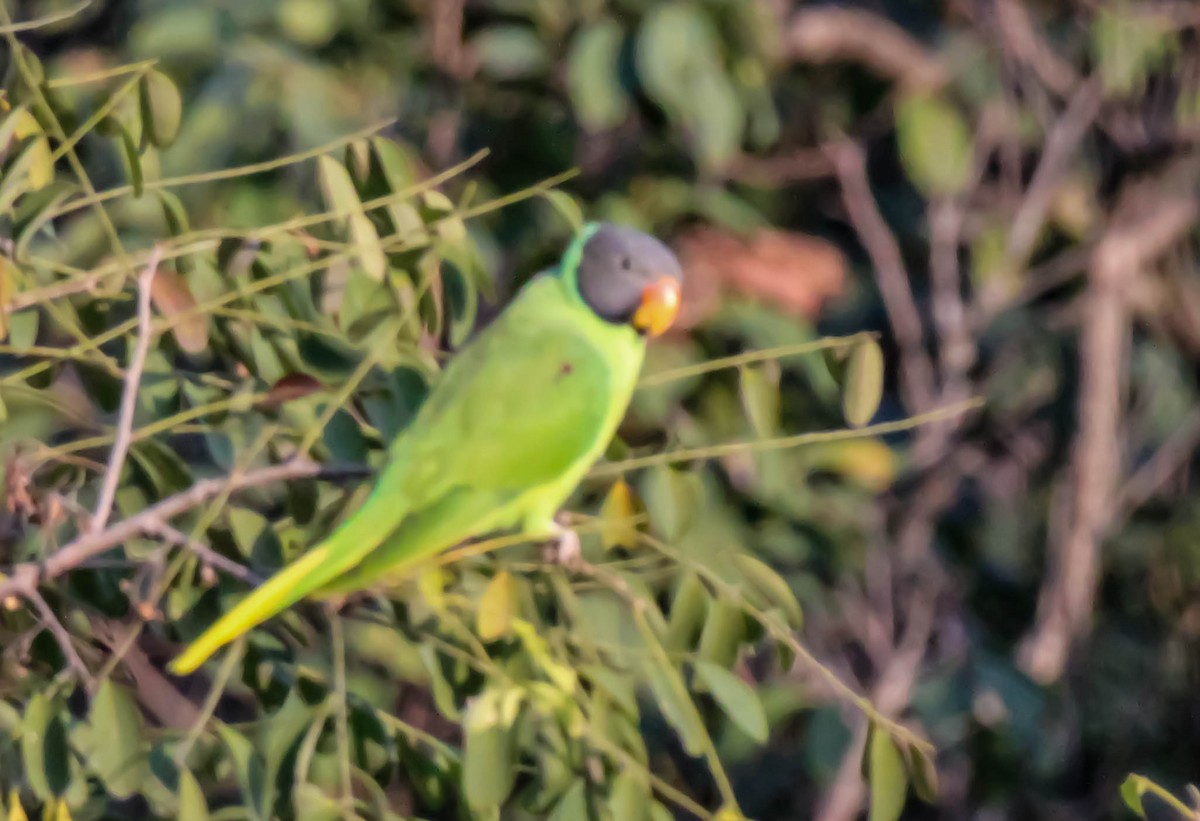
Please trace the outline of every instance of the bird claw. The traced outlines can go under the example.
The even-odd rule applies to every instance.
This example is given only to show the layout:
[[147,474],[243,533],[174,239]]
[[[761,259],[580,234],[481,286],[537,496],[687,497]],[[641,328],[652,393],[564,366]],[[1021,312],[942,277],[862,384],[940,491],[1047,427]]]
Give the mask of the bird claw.
[[580,538],[574,530],[564,524],[562,520],[556,517],[555,523],[555,537],[546,545],[545,558],[547,562],[560,565],[569,570],[578,570],[583,564]]

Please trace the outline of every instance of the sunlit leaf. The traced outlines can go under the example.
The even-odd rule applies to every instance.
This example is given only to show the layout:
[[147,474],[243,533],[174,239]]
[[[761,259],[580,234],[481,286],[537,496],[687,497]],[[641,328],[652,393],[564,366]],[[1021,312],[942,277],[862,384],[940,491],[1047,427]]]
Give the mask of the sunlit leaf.
[[139,104],[146,136],[155,146],[166,147],[173,142],[178,132],[182,115],[182,102],[180,94],[173,81],[160,71],[152,69],[143,76],[139,89]]
[[617,479],[609,489],[599,511],[600,537],[605,551],[619,546],[632,547],[638,543],[639,536],[636,525],[637,506],[631,487],[622,479]]
[[928,195],[952,195],[960,192],[967,184],[971,170],[973,148],[970,129],[956,108],[940,96],[924,93],[914,93],[901,100],[896,113],[899,150],[906,170],[914,183]]
[[879,408],[883,391],[884,366],[882,352],[877,342],[870,338],[863,338],[854,345],[847,363],[843,387],[842,405],[844,418],[853,427],[861,427],[869,423]]
[[194,775],[187,768],[181,768],[179,772],[178,813],[178,821],[208,821],[209,815],[206,799],[201,788]]
[[868,738],[868,775],[870,794],[869,821],[896,821],[900,816],[905,803],[907,788],[907,779],[901,757],[891,737],[885,730],[873,725]]
[[517,605],[512,577],[507,571],[500,571],[489,582],[480,600],[477,615],[476,628],[480,638],[486,641],[493,641],[504,636],[510,632]]

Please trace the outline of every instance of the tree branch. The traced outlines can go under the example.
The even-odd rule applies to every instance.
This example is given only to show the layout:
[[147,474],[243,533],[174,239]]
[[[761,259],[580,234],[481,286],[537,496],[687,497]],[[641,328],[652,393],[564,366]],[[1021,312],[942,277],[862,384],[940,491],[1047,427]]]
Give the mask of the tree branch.
[[119,409],[118,422],[113,446],[89,530],[94,533],[103,530],[109,518],[132,437],[133,418],[136,408],[138,391],[152,337],[150,301],[152,285],[162,254],[161,246],[156,245],[144,271],[138,278],[138,337],[127,373]]
[[16,565],[8,577],[0,576],[0,602],[14,595],[26,597],[42,580],[55,578],[79,566],[88,560],[141,534],[155,531],[157,523],[164,522],[223,493],[300,478],[314,477],[321,473],[319,465],[311,461],[295,459],[281,464],[244,473],[235,473],[223,478],[198,481],[189,489],[169,497],[138,514],[99,531],[85,533],[39,563],[29,562]]

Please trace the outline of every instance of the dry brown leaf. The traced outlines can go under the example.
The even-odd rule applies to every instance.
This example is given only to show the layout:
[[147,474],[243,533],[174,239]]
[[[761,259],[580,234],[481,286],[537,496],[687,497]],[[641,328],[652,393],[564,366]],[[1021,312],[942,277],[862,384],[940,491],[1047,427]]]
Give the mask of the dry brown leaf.
[[676,244],[686,273],[682,308],[677,327],[686,329],[695,326],[716,311],[723,293],[733,292],[769,303],[789,314],[810,318],[817,315],[826,301],[841,294],[845,287],[846,263],[842,252],[831,243],[813,236],[777,230],[762,230],[747,239],[718,228],[700,227],[682,236]]
[[203,313],[191,312],[197,304],[184,279],[177,273],[167,268],[159,268],[152,279],[151,288],[151,298],[157,310],[171,322],[171,330],[181,349],[192,354],[200,353],[207,349],[209,342],[207,317]]

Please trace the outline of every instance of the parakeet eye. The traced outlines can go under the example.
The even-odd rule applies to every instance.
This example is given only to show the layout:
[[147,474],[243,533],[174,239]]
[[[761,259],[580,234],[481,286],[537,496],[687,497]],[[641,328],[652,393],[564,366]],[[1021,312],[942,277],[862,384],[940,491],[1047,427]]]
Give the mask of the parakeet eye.
[[[632,323],[641,331],[651,334],[659,333],[673,320],[678,304],[679,283],[682,277],[680,265],[671,250],[656,238],[632,229],[610,224],[601,224],[590,236],[583,247],[576,276],[579,293],[589,308],[602,318],[615,323]],[[655,304],[648,308],[647,301]]]

